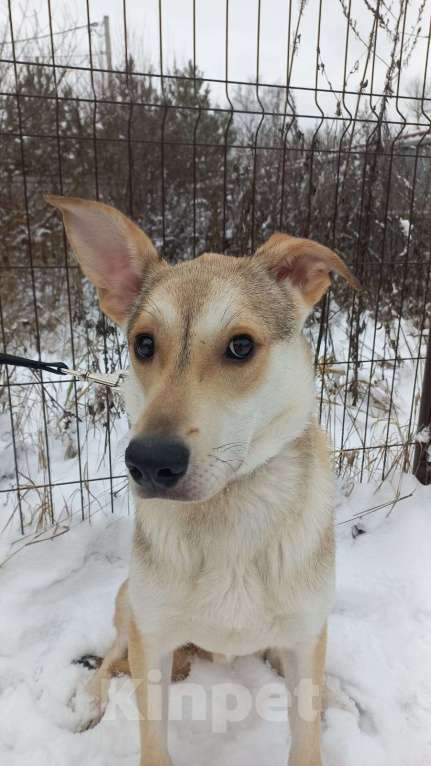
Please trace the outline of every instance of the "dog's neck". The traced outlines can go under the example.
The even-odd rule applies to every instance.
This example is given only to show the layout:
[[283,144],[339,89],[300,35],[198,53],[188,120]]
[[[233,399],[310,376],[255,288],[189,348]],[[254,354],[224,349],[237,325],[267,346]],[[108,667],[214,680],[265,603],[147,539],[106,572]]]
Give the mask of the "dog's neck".
[[289,409],[274,418],[266,427],[256,434],[249,448],[247,456],[242,466],[238,469],[237,476],[242,477],[249,475],[257,470],[266,468],[269,462],[281,454],[299,439],[307,439],[310,424],[315,421],[314,406],[314,401],[311,394],[305,402],[302,409]]
[[241,550],[242,557],[249,558],[276,536],[282,526],[294,527],[308,522],[303,516],[305,499],[314,469],[315,439],[322,438],[316,422],[311,421],[300,436],[284,445],[278,453],[246,475],[238,476],[218,494],[201,503],[155,500],[138,500],[136,506],[137,532],[145,537],[159,561],[177,559],[176,550],[185,546],[194,550],[197,555],[211,555],[211,547],[218,544],[222,545],[226,555],[235,558]]

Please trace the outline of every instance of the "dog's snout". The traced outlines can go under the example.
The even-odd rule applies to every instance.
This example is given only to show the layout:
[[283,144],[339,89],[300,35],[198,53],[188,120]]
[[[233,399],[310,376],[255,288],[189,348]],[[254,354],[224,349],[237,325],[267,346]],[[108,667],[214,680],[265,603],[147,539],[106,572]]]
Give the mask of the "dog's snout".
[[129,444],[126,450],[125,461],[132,478],[141,486],[147,486],[149,483],[156,487],[163,488],[173,487],[186,473],[189,461],[190,451],[183,442],[154,438],[135,438]]

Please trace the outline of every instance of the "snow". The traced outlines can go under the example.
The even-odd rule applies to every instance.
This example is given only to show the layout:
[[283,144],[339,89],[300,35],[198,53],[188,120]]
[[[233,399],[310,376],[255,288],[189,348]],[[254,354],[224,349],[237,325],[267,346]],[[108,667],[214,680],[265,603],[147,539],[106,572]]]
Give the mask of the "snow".
[[[378,486],[372,482],[356,486],[347,498],[340,487],[337,509],[337,595],[329,626],[328,659],[328,702],[323,729],[324,766],[428,766],[431,762],[431,487],[423,487],[410,475],[401,475]],[[138,728],[130,679],[114,678],[108,710],[100,725],[83,733],[74,733],[80,722],[79,690],[90,672],[72,661],[85,653],[103,654],[113,635],[111,620],[115,592],[126,574],[133,524],[125,493],[118,495],[114,514],[102,503],[89,522],[69,521],[69,532],[50,539],[12,548],[12,555],[0,571],[2,611],[0,635],[0,761],[5,766],[138,766]],[[201,703],[193,720],[170,721],[170,745],[175,766],[254,766],[286,766],[288,730],[283,718],[284,692],[280,679],[259,658],[238,658],[230,666],[195,660],[189,680],[171,686],[171,703],[178,712],[189,682],[202,686]],[[255,705],[243,721],[226,724],[225,684],[241,685],[250,691],[254,703],[260,689],[270,683],[279,695],[271,716],[260,717]],[[364,533],[352,536],[355,522]]]
[[[0,763],[5,766],[138,766],[138,730],[132,684],[128,678],[114,679],[106,716],[95,729],[76,734],[87,718],[81,689],[91,673],[72,661],[84,654],[103,655],[113,637],[112,618],[114,596],[127,571],[133,524],[123,463],[129,428],[119,394],[114,390],[110,421],[111,453],[107,436],[104,389],[81,382],[77,386],[81,466],[78,460],[78,442],[72,386],[51,377],[45,385],[50,473],[55,524],[51,523],[45,438],[40,385],[11,387],[20,485],[24,535],[22,535],[15,491],[16,480],[10,416],[0,412],[0,567],[1,619],[0,628]],[[409,321],[376,326],[372,315],[366,315],[359,339],[356,403],[350,392],[354,366],[346,360],[349,328],[346,313],[333,306],[325,360],[321,359],[316,386],[318,401],[324,372],[323,423],[337,452],[359,448],[355,462],[347,462],[341,473],[337,511],[337,596],[329,624],[327,675],[328,696],[322,737],[325,766],[431,766],[431,488],[422,487],[413,477],[399,472],[405,452],[399,442],[426,441],[426,431],[416,435],[418,387],[422,378],[422,364],[415,361],[425,341]],[[191,682],[199,693],[193,719],[185,702],[186,715],[170,721],[170,742],[175,766],[286,766],[287,738],[286,697],[283,684],[273,671],[256,658],[240,658],[227,666],[195,660],[189,680],[171,687],[171,711],[180,711]],[[241,690],[247,713],[240,722],[228,722],[236,714],[225,694]],[[386,466],[389,479],[378,485],[385,453],[377,447],[370,458],[360,448],[385,443],[386,437],[391,445]],[[267,692],[277,693],[269,715],[262,717],[257,709]],[[63,349],[53,337],[52,357],[69,361],[67,339]],[[35,380],[28,371],[15,370],[12,381],[29,383]],[[394,361],[394,343],[399,333],[399,361]],[[80,365],[88,368],[90,361],[80,349]],[[316,328],[307,331],[313,345]]]
[[411,224],[410,219],[400,218],[399,220],[401,231],[402,229],[403,235],[407,238],[408,238],[410,234]]
[[423,427],[416,435],[415,440],[417,443],[424,444],[428,444],[428,441],[429,443],[431,437],[430,433],[430,429],[426,427]]

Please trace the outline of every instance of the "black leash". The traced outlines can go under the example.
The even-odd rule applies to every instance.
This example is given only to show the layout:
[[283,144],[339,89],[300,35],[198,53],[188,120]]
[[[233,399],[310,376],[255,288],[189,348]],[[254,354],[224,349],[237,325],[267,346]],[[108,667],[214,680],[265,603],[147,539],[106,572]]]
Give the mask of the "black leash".
[[88,382],[93,382],[113,388],[118,388],[125,376],[123,372],[103,375],[86,370],[84,371],[74,370],[70,368],[63,362],[46,362],[30,359],[23,357],[4,353],[0,353],[0,366],[4,364],[18,367],[22,367],[34,370],[40,370],[59,375],[70,375],[74,378]]
[[68,369],[66,364],[61,362],[50,362],[48,363],[37,360],[33,360],[23,357],[4,353],[0,353],[0,365],[5,364],[13,366],[25,367],[30,369],[41,370],[56,374],[65,374]]

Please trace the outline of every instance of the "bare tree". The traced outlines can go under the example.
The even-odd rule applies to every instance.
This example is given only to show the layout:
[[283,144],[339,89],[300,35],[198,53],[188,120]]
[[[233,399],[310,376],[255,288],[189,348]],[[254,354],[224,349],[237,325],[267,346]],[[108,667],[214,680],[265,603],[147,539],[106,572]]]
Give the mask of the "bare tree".
[[409,96],[408,109],[410,114],[414,119],[417,124],[423,123],[424,113],[431,117],[431,83],[424,83],[423,78],[416,76],[411,79],[407,88],[407,95]]

